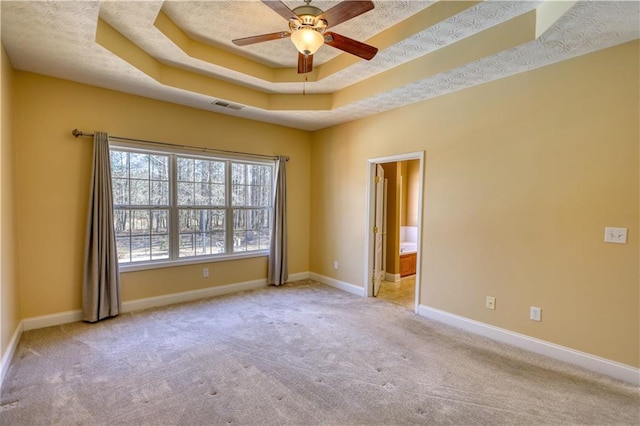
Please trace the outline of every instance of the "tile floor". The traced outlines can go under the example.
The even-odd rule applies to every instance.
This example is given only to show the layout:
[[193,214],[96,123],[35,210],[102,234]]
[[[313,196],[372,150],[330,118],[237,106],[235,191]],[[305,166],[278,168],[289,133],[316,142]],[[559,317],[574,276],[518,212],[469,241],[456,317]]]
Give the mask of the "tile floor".
[[381,287],[377,297],[402,306],[412,310],[415,308],[415,282],[416,276],[414,275],[402,278],[400,282],[382,281]]

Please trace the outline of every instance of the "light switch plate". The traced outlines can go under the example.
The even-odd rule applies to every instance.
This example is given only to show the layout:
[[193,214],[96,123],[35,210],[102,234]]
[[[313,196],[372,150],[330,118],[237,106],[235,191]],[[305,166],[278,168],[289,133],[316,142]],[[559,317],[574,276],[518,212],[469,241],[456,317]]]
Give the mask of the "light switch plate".
[[605,227],[605,232],[604,241],[608,243],[627,244],[627,228]]

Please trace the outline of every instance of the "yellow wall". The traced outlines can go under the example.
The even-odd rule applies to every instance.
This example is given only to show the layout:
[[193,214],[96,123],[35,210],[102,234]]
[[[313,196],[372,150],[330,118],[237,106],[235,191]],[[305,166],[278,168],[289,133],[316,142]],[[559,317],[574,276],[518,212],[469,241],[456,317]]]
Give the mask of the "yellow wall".
[[400,221],[399,226],[407,226],[407,210],[408,206],[407,203],[408,199],[407,172],[407,161],[398,162],[399,173],[400,175],[399,179],[400,185]]
[[418,226],[419,179],[419,172],[420,160],[405,160],[398,163],[401,176],[401,217],[400,226]]
[[14,146],[12,132],[12,108],[13,90],[12,86],[13,70],[4,48],[0,43],[1,50],[0,55],[0,159],[0,357],[4,356],[11,339],[19,324],[20,320],[18,293],[18,281],[15,256],[16,240],[14,231],[16,223],[13,212],[15,196],[14,185]]
[[399,256],[398,258],[400,240],[399,229],[400,206],[399,163],[392,162],[390,163],[382,164],[387,182],[386,215],[386,244],[385,248],[386,252],[385,272],[391,274],[399,274]]
[[405,179],[407,183],[407,193],[406,216],[406,226],[418,226],[419,196],[419,183],[420,177],[419,172],[420,164],[420,160],[410,160],[406,162],[407,164],[407,175]]
[[[118,136],[271,155],[281,154],[291,156],[287,166],[289,203],[288,208],[289,232],[289,273],[308,272],[309,228],[310,134],[306,132],[199,110],[24,72],[15,72],[15,86],[14,134],[16,145],[17,216],[21,218],[18,229],[21,315],[25,318],[79,309],[81,305],[81,276],[91,159],[91,138],[73,138],[70,132],[75,126],[86,132],[101,130]],[[267,278],[265,257],[122,274],[123,301],[226,284]],[[210,268],[210,277],[205,279],[201,272],[204,265]]]
[[[630,43],[314,133],[313,137],[311,207],[321,212],[312,216],[311,271],[359,286],[364,284],[367,159],[409,152],[426,151],[422,251],[421,304],[630,365],[640,367],[639,352],[639,139],[639,41]],[[628,227],[629,237],[627,245],[603,244],[604,226]],[[530,306],[542,307],[542,323],[528,320]],[[497,310],[484,309],[486,295],[496,296]],[[342,268],[336,272],[329,268],[329,260],[340,255]]]

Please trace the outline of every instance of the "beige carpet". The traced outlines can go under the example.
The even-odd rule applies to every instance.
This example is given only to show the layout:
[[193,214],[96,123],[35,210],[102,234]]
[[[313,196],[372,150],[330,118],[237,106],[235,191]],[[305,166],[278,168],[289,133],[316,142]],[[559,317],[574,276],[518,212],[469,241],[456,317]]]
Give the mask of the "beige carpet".
[[188,425],[233,424],[260,425],[361,424],[365,425],[438,424],[627,424],[640,424],[640,389],[548,359],[481,338],[420,317],[400,306],[376,299],[366,299],[312,282],[299,282],[279,288],[271,288],[128,314],[96,324],[77,323],[25,332],[8,373],[1,397],[1,424],[6,425],[116,425]]

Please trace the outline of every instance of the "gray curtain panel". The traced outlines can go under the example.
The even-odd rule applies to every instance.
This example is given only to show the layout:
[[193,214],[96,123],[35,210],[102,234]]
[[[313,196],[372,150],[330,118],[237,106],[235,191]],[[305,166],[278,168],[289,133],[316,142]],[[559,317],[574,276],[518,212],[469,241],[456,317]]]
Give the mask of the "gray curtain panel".
[[120,280],[116,247],[113,214],[113,203],[111,185],[110,156],[108,134],[103,132],[94,132],[93,157],[93,166],[88,216],[83,279],[83,320],[90,322],[95,322],[105,318],[118,315],[121,309]]
[[276,161],[275,174],[276,177],[274,195],[274,219],[272,229],[268,267],[268,283],[274,285],[278,286],[285,283],[288,279],[287,254],[286,195],[286,156],[279,156]]

